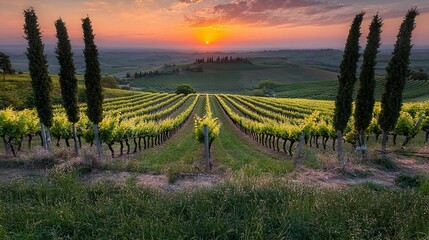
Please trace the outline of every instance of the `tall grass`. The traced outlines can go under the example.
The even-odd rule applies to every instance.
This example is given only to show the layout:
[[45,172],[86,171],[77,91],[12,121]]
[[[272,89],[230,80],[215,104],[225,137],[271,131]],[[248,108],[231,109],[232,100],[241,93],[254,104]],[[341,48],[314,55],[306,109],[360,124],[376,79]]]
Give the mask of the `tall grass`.
[[7,239],[198,239],[281,239],[424,239],[429,237],[429,196],[419,191],[409,190],[391,190],[361,186],[343,190],[317,189],[300,186],[288,186],[272,183],[255,185],[235,183],[224,184],[210,189],[188,190],[177,192],[163,192],[138,186],[131,181],[124,185],[115,184],[111,182],[102,182],[92,185],[80,183],[75,174],[55,173],[47,179],[34,182],[19,181],[0,185],[0,239]]

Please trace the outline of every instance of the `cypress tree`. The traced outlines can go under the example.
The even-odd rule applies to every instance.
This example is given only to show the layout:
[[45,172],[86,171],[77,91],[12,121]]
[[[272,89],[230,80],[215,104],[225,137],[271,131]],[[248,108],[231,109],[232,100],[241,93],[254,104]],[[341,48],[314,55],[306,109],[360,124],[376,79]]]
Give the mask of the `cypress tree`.
[[375,75],[376,58],[381,39],[380,34],[381,36],[382,19],[377,15],[374,16],[369,28],[370,30],[367,39],[367,44],[363,56],[363,61],[359,78],[360,86],[357,94],[356,105],[354,114],[355,118],[355,128],[360,135],[360,139],[359,141],[363,152],[365,151],[365,131],[368,127],[372,119],[372,114],[375,101],[374,97],[375,81],[374,75]]
[[378,121],[383,131],[382,144],[382,152],[385,153],[386,149],[387,133],[394,128],[400,113],[402,105],[402,94],[408,72],[409,60],[410,53],[412,46],[411,44],[412,32],[415,28],[415,18],[419,13],[417,9],[413,8],[408,11],[400,27],[399,31],[392,55],[392,58],[386,69],[387,73],[384,93],[382,95],[380,115]]
[[339,86],[335,104],[335,112],[333,122],[334,127],[338,135],[338,156],[341,161],[343,157],[342,140],[342,133],[346,127],[352,112],[352,106],[354,85],[357,80],[356,75],[357,63],[360,56],[359,49],[359,39],[361,35],[360,28],[365,13],[362,12],[356,15],[350,28],[343,56],[343,59],[340,65],[340,74],[338,78]]
[[98,57],[98,52],[97,47],[94,42],[94,36],[93,31],[89,17],[85,17],[87,18],[82,19],[82,26],[84,35],[84,39],[85,47],[83,51],[84,53],[86,68],[84,77],[85,81],[87,102],[88,107],[87,112],[88,117],[94,125],[94,130],[98,156],[101,157],[101,144],[99,140],[98,127],[98,123],[102,121],[103,116],[102,115],[103,111],[102,106],[103,98],[102,94],[101,81],[100,69]]
[[58,43],[55,52],[60,65],[59,79],[60,83],[62,97],[63,101],[63,105],[66,111],[68,119],[72,124],[73,128],[74,148],[76,154],[78,154],[78,146],[76,130],[76,124],[79,120],[79,111],[77,99],[77,80],[75,76],[75,68],[73,60],[73,54],[71,51],[71,46],[66,26],[60,17],[55,23],[57,34]]
[[[53,115],[51,97],[52,81],[48,74],[47,56],[44,53],[44,44],[42,43],[40,29],[37,19],[38,19],[32,7],[24,11],[25,22],[24,27],[25,37],[28,42],[28,46],[26,55],[29,60],[29,69],[31,78],[31,82],[34,93],[36,109],[41,123],[41,133],[45,148],[50,149],[50,142],[49,129],[52,125],[53,119]],[[46,137],[45,134],[45,126],[46,128]]]

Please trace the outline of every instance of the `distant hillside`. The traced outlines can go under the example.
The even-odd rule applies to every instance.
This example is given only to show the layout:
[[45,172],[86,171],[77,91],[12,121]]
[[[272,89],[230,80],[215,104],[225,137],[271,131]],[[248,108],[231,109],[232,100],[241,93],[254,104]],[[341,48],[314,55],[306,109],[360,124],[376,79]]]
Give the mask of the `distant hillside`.
[[[23,74],[9,75],[5,75],[4,80],[2,75],[0,75],[0,109],[8,107],[12,107],[16,109],[19,109],[31,107],[34,103],[33,94],[31,84],[31,79],[28,73]],[[122,96],[132,93],[133,92],[129,91],[114,88],[117,86],[113,78],[106,76],[102,78],[103,93],[106,98]],[[61,93],[58,75],[51,75],[53,86],[52,96],[54,105],[62,102]],[[78,79],[78,99],[83,102],[85,98],[83,76],[79,74]]]
[[[298,83],[288,83],[282,84],[274,88],[276,98],[277,97],[294,98],[302,98],[326,100],[335,100],[338,84],[337,80],[329,80],[325,81],[321,81]],[[403,94],[403,101],[418,101],[429,100],[429,81],[415,80],[407,80],[405,88]],[[384,91],[384,86],[385,82],[384,77],[376,77],[376,81],[375,98],[380,101],[381,96]],[[355,95],[357,90],[359,82],[355,87]]]
[[274,58],[266,61],[256,60],[253,64],[239,63],[235,64],[221,63],[206,63],[186,65],[193,67],[202,67],[204,72],[190,72],[182,71],[176,74],[164,75],[133,80],[130,84],[132,88],[155,89],[160,91],[171,92],[180,84],[189,84],[199,92],[220,93],[245,93],[257,87],[260,81],[265,80],[270,80],[282,83],[301,83],[317,81],[333,80],[337,78],[337,74],[333,72],[309,67],[297,64],[293,64]]

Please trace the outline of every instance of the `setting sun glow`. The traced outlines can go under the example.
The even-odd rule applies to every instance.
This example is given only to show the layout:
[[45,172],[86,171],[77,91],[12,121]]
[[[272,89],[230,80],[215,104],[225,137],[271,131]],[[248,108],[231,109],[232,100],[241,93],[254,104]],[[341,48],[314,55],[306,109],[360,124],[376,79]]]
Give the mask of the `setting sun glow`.
[[208,45],[211,43],[209,41],[205,41],[205,44]]

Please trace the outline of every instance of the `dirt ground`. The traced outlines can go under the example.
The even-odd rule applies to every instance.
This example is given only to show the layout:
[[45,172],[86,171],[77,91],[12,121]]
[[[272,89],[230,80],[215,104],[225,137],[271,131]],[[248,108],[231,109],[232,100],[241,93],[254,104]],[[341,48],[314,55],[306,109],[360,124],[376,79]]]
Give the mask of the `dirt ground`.
[[[279,179],[288,183],[292,183],[308,185],[317,187],[342,188],[353,185],[368,182],[394,188],[395,186],[394,179],[400,174],[414,175],[419,174],[424,174],[429,175],[429,148],[425,147],[411,156],[406,156],[398,154],[390,154],[389,156],[394,162],[396,166],[395,169],[386,169],[382,166],[365,162],[364,160],[356,161],[351,161],[344,167],[328,156],[319,156],[320,161],[324,162],[324,168],[320,169],[316,169],[299,165],[289,174],[276,177],[273,179]],[[119,183],[124,183],[132,181],[139,185],[145,186],[161,190],[172,191],[187,189],[197,189],[203,187],[212,187],[221,184],[234,178],[234,174],[224,175],[213,173],[181,174],[171,183],[168,176],[164,174],[146,174],[122,171],[113,171],[96,169],[91,172],[86,174],[82,174],[80,178],[82,182],[90,184],[102,181],[111,181]],[[4,168],[0,168],[0,182],[21,181],[32,181],[38,178],[44,178],[48,177],[51,170],[46,169]]]

